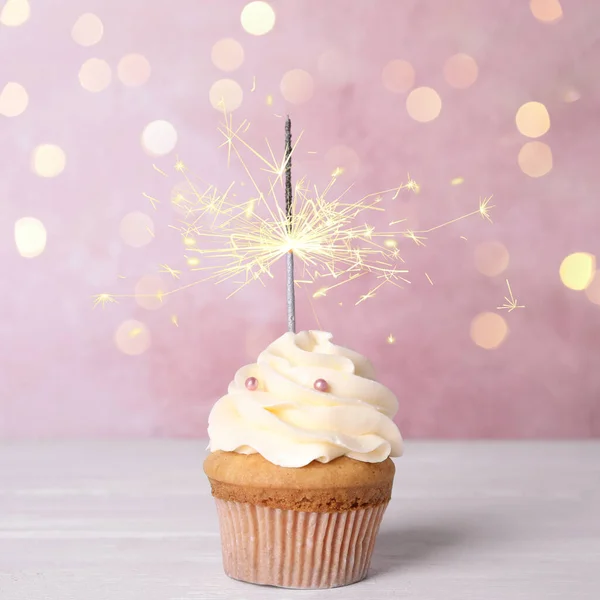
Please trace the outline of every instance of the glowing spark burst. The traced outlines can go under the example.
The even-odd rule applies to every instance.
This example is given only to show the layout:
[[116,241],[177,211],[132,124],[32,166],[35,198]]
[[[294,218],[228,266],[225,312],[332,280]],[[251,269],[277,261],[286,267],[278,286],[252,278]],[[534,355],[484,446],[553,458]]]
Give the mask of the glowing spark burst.
[[118,301],[114,295],[106,293],[104,293],[93,296],[93,307],[96,308],[99,304],[103,308],[108,304],[114,303],[118,303]]
[[411,178],[409,174],[407,176],[406,190],[407,189],[416,193],[420,193],[420,187],[418,183]]
[[[193,176],[182,160],[177,159],[173,170],[183,179],[170,199],[181,216],[177,223],[169,225],[179,232],[185,252],[181,254],[188,271],[199,273],[198,278],[161,294],[161,298],[207,281],[222,283],[228,281],[234,284],[234,293],[250,283],[272,278],[274,265],[289,252],[293,252],[298,264],[296,286],[319,285],[312,298],[324,297],[333,289],[360,279],[365,285],[356,302],[360,304],[373,297],[384,286],[404,287],[409,282],[398,242],[405,239],[423,247],[428,234],[474,215],[490,220],[490,197],[480,201],[478,209],[425,230],[380,228],[379,223],[385,220],[386,211],[401,209],[394,201],[402,191],[419,192],[419,186],[408,174],[406,183],[356,199],[351,197],[351,187],[339,189],[339,180],[344,168],[336,167],[328,184],[321,189],[304,177],[297,179],[293,196],[293,219],[290,225],[281,201],[286,164],[285,157],[278,157],[266,139],[266,153],[261,153],[243,138],[251,123],[245,120],[234,127],[231,115],[224,114],[224,120],[218,129],[224,138],[220,147],[226,149],[228,166],[233,160],[242,169],[244,183],[231,183],[224,191]],[[163,263],[158,271],[178,280],[183,276],[182,270]],[[102,294],[111,300],[96,300],[103,305],[120,297],[136,297],[130,294],[116,295]],[[292,152],[293,157],[302,136],[296,137]],[[144,193],[155,209],[159,201]],[[401,218],[390,222],[390,226],[407,221]]]
[[509,313],[518,308],[525,308],[525,305],[519,305],[517,299],[513,295],[508,279],[507,278],[506,282],[509,294],[509,296],[504,296],[505,303],[501,306],[497,307],[498,311],[499,310],[507,309]]
[[394,344],[396,340],[395,336],[393,334],[389,334],[387,338],[387,343],[390,344]]

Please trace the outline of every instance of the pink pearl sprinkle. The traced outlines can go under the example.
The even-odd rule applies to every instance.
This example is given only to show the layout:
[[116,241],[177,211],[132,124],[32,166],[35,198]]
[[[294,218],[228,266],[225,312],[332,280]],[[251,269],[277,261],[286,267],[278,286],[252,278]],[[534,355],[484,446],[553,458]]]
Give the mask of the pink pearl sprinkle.
[[245,387],[250,391],[255,391],[258,387],[258,382],[257,378],[253,377],[248,377],[245,382]]
[[322,379],[317,379],[314,383],[314,388],[318,391],[323,392],[327,392],[329,387],[329,386],[326,380]]

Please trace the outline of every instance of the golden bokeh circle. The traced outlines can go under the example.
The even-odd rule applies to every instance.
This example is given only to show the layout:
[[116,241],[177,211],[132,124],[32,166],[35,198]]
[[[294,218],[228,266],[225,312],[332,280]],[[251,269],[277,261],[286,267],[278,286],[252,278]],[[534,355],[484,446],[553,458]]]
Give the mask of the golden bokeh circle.
[[33,258],[39,256],[45,250],[47,239],[47,234],[45,226],[39,219],[31,217],[25,217],[17,220],[14,227],[14,237],[17,250],[22,257],[29,258]]
[[561,263],[559,270],[559,275],[562,282],[567,288],[578,291],[586,289],[594,277],[596,268],[596,261],[594,255],[584,252],[576,252],[565,257]]
[[163,280],[158,274],[150,274],[144,276],[139,279],[135,286],[135,299],[137,304],[141,307],[148,310],[157,310],[164,306],[167,298],[164,295],[167,290]]
[[114,338],[115,343],[118,349],[125,354],[130,355],[139,355],[143,353],[150,347],[151,339],[150,333],[148,327],[143,323],[133,319],[129,319],[120,324],[115,333]]
[[30,6],[28,0],[7,0],[0,12],[0,24],[11,27],[19,26],[25,23],[30,17]]
[[534,17],[540,21],[546,23],[553,23],[558,21],[563,15],[562,7],[559,0],[530,0],[530,9]]
[[112,77],[112,72],[110,67],[106,61],[96,58],[91,58],[84,62],[79,71],[79,80],[82,87],[88,91],[95,93],[105,90],[110,84]]
[[550,147],[545,143],[537,141],[525,143],[520,150],[518,156],[518,163],[523,173],[531,177],[536,178],[546,175],[552,169],[553,163],[552,153]]
[[157,120],[148,124],[144,129],[142,133],[141,140],[142,146],[147,153],[153,156],[162,156],[170,153],[176,147],[178,136],[176,129],[170,122],[163,120]]
[[505,271],[509,263],[509,253],[505,246],[500,241],[488,241],[480,244],[476,247],[474,257],[477,270],[486,276],[493,277],[498,275]]
[[235,80],[229,79],[220,79],[211,86],[209,93],[209,99],[212,106],[221,112],[224,110],[230,112],[238,108],[242,104],[243,98],[243,92],[241,87]]
[[52,144],[41,144],[34,149],[32,156],[32,170],[38,175],[42,177],[50,178],[58,176],[64,169],[66,165],[66,157],[65,153],[59,146]]
[[87,47],[97,44],[102,39],[104,27],[100,18],[96,15],[92,13],[85,13],[80,16],[73,25],[71,32],[72,39],[79,45]]
[[524,104],[518,109],[515,119],[517,127],[520,133],[531,138],[536,138],[545,134],[550,129],[550,119],[549,114],[544,104],[532,101]]
[[497,313],[489,312],[484,312],[479,314],[472,320],[470,328],[470,336],[474,343],[482,348],[489,350],[497,348],[505,339],[508,333],[508,326],[504,318]]
[[478,74],[478,65],[474,58],[469,55],[462,53],[458,53],[448,58],[444,65],[443,71],[446,82],[451,86],[458,89],[465,89],[471,86],[477,80]]
[[280,83],[280,89],[284,99],[293,104],[300,104],[308,101],[313,96],[314,90],[314,84],[312,76],[306,71],[301,69],[292,69],[284,74]]
[[396,59],[388,62],[382,70],[381,77],[383,85],[386,89],[394,93],[403,93],[408,91],[414,86],[415,78],[415,72],[413,67],[408,61],[400,59]]
[[137,211],[133,211],[124,216],[120,224],[119,230],[122,240],[128,245],[132,247],[137,248],[144,246],[151,242],[154,238],[154,223],[152,219],[144,213]]
[[218,41],[212,46],[211,55],[212,63],[219,69],[226,72],[230,72],[236,70],[243,64],[244,58],[244,50],[242,46],[237,40],[230,38],[225,38]]
[[593,276],[591,281],[585,289],[585,293],[588,298],[591,302],[595,304],[600,305],[600,271],[596,270]]
[[257,0],[249,3],[245,5],[241,13],[241,23],[243,28],[247,33],[258,36],[264,35],[273,29],[276,19],[275,12],[268,2]]
[[419,87],[412,90],[409,94],[406,100],[406,107],[410,117],[419,122],[430,122],[439,116],[441,109],[442,103],[440,96],[433,88],[427,87]]
[[148,81],[151,73],[151,67],[149,62],[146,57],[140,54],[129,54],[122,57],[117,66],[117,75],[120,81],[125,85],[131,87],[136,87],[142,85]]
[[28,105],[29,99],[27,91],[21,84],[14,82],[7,82],[6,84],[0,93],[0,115],[8,117],[14,117],[23,113],[26,109]]

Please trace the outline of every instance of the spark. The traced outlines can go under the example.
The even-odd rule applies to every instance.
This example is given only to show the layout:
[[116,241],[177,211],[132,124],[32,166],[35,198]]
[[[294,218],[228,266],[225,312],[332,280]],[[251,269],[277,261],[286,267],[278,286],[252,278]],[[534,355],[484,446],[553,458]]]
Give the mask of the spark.
[[[353,195],[352,187],[338,188],[342,167],[337,167],[324,188],[313,184],[305,177],[299,177],[294,187],[292,223],[290,227],[281,198],[286,162],[285,156],[275,154],[269,141],[265,140],[266,151],[260,151],[246,141],[244,135],[250,125],[246,119],[234,126],[232,116],[225,113],[219,129],[223,139],[220,146],[226,150],[228,166],[234,160],[246,185],[234,181],[223,190],[196,177],[178,157],[173,168],[184,178],[170,202],[178,207],[179,220],[169,226],[181,234],[184,250],[180,260],[199,277],[161,294],[161,298],[206,282],[220,283],[229,282],[234,286],[231,296],[252,282],[273,278],[273,266],[289,252],[293,252],[297,262],[297,287],[316,285],[312,298],[323,297],[336,288],[357,280],[366,286],[358,294],[357,305],[371,298],[384,286],[404,287],[407,271],[398,242],[407,239],[422,247],[431,232],[477,214],[489,220],[490,198],[481,200],[478,209],[425,230],[414,230],[391,227],[407,220],[402,218],[390,222],[388,227],[379,227],[390,204],[403,191],[419,192],[419,185],[407,174],[407,182],[358,198]],[[182,270],[162,262],[159,272],[168,274],[177,281],[182,277]],[[293,157],[302,138],[302,132],[296,137],[292,152]],[[130,295],[109,295],[111,299],[137,296]],[[159,201],[145,194],[155,208]]]
[[410,177],[410,174],[407,174],[407,182],[405,185],[405,189],[418,193],[420,192],[420,185]]
[[256,76],[253,76],[253,80],[252,87],[250,91],[253,92],[255,91],[256,87]]
[[358,305],[367,300],[375,296],[375,292],[371,290],[365,294],[360,296],[359,300],[354,305]]
[[394,344],[396,340],[395,336],[393,334],[389,334],[387,338],[387,343],[390,344]]
[[462,177],[455,177],[450,182],[452,186],[454,186],[462,184],[464,182],[464,178]]
[[154,210],[157,210],[157,204],[161,203],[160,202],[159,200],[145,193],[142,193],[142,196],[149,200]]
[[176,316],[175,314],[171,316],[171,322],[175,327],[179,327],[179,324],[177,314]]
[[429,273],[425,273],[425,275],[427,279],[431,285],[434,285],[433,282],[428,274]]
[[174,269],[169,266],[165,264],[161,264],[160,266],[161,268],[159,272],[161,273],[165,273],[169,274],[175,279],[179,279],[181,275],[181,271]]
[[107,304],[115,303],[119,303],[116,298],[113,294],[104,293],[93,296],[93,307],[95,308],[99,305],[101,305],[103,309]]
[[464,236],[460,236],[460,239],[464,239],[462,240],[468,241],[466,237]]
[[517,299],[513,295],[510,284],[508,279],[506,279],[507,289],[508,287],[509,296],[504,296],[505,303],[501,306],[497,307],[498,311],[499,310],[507,309],[509,313],[518,308],[525,308],[525,305],[519,305]]
[[426,237],[422,236],[417,236],[415,232],[411,230],[407,230],[401,234],[403,235],[403,236],[414,241],[417,246],[425,246],[425,244],[422,240],[428,239]]
[[266,103],[269,107],[270,106],[273,104],[273,96],[271,95],[267,95],[266,99]]
[[153,169],[163,176],[166,177],[168,177],[167,173],[166,173],[159,168],[156,164],[152,164]]

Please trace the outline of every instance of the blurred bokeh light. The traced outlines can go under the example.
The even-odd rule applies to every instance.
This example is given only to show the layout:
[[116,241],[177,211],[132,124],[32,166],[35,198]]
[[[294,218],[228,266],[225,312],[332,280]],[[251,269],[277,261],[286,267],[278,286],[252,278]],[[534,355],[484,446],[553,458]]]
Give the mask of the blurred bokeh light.
[[485,312],[477,315],[473,320],[471,324],[470,334],[474,343],[484,349],[489,350],[497,348],[505,339],[508,333],[508,326],[504,318],[497,313]]
[[484,242],[478,245],[475,250],[475,262],[477,270],[481,273],[490,277],[493,277],[500,274],[506,270],[509,264],[509,253],[505,246],[500,241]]
[[153,156],[162,156],[170,153],[175,147],[177,143],[178,137],[176,129],[170,122],[163,120],[159,120],[149,123],[143,130],[141,139],[143,147],[147,153]]
[[212,106],[220,112],[226,110],[230,112],[235,110],[241,106],[243,99],[243,91],[241,87],[235,80],[226,78],[216,81],[211,87],[209,93],[209,99]]
[[594,276],[596,263],[594,255],[583,252],[576,252],[565,257],[560,266],[559,272],[560,278],[563,284],[570,289],[580,291],[585,289],[590,283]]
[[30,6],[28,0],[7,0],[2,8],[0,12],[0,24],[11,27],[19,26],[25,23],[30,18]]
[[242,45],[234,39],[230,38],[225,38],[218,41],[213,45],[211,53],[211,59],[214,65],[221,70],[227,72],[236,70],[241,66],[244,60],[244,51]]
[[7,82],[0,93],[0,114],[9,117],[14,117],[20,115],[26,110],[29,100],[29,98],[26,90],[21,84],[14,82]]
[[518,155],[518,163],[523,173],[531,177],[536,178],[546,175],[552,169],[553,163],[552,151],[548,145],[542,142],[535,141],[525,143],[521,148]]
[[34,149],[32,157],[32,168],[35,173],[41,177],[50,178],[55,177],[62,173],[66,165],[66,155],[62,148],[54,144],[41,144]]
[[406,105],[408,113],[414,120],[421,122],[428,122],[434,120],[439,116],[442,106],[442,102],[438,93],[433,89],[429,87],[419,87],[412,90],[408,96],[406,101]]
[[90,58],[84,62],[79,71],[79,80],[82,87],[88,91],[94,93],[103,91],[109,86],[112,78],[112,72],[110,67],[107,62],[102,59],[94,58]]
[[128,54],[119,61],[117,69],[117,74],[120,81],[125,85],[131,87],[136,87],[142,85],[148,81],[151,73],[151,67],[147,58],[140,54]]
[[243,9],[241,15],[241,20],[242,26],[247,33],[258,36],[266,34],[273,29],[275,22],[275,13],[271,5],[267,2],[257,0],[249,3]]
[[92,13],[85,13],[78,18],[72,27],[71,34],[73,40],[78,44],[82,46],[91,46],[96,44],[101,41],[104,29],[101,19],[96,15]]
[[47,233],[43,224],[39,219],[31,217],[25,217],[20,219],[15,223],[14,232],[15,242],[19,253],[22,257],[31,258],[38,256],[43,252],[46,246],[47,237]]
[[150,347],[151,341],[150,331],[145,324],[137,320],[130,319],[123,322],[117,329],[114,336],[115,343],[118,349],[125,354],[130,355],[138,355],[142,354]]

